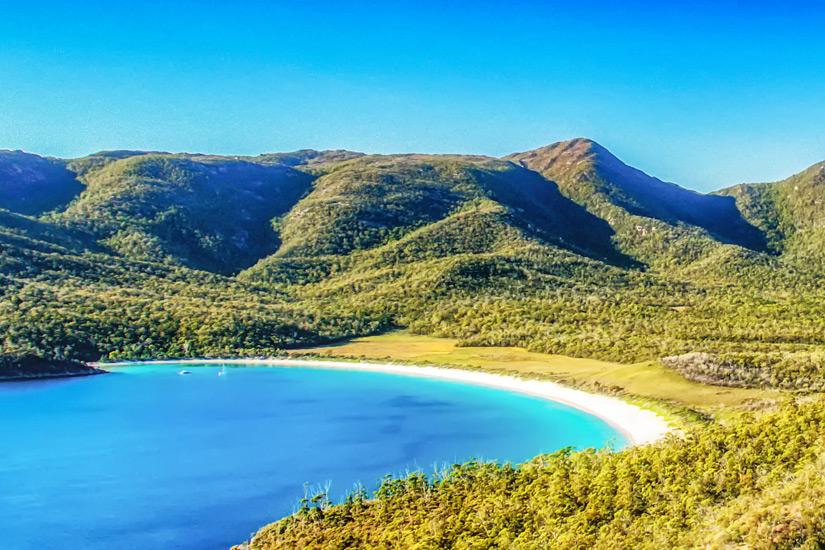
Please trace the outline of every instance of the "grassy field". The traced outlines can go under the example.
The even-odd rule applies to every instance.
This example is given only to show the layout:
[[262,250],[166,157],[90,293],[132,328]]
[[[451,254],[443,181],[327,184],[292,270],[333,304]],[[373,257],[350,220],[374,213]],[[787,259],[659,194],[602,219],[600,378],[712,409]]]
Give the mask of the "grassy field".
[[782,398],[784,393],[773,391],[717,387],[694,383],[652,361],[633,364],[625,364],[529,352],[519,348],[457,347],[456,340],[416,335],[400,331],[381,335],[361,338],[333,345],[291,350],[293,355],[310,354],[328,357],[388,360],[469,368],[477,368],[491,372],[546,378],[566,385],[619,394],[633,401],[652,401],[651,408],[657,408],[656,404],[683,407],[716,417],[720,417]]

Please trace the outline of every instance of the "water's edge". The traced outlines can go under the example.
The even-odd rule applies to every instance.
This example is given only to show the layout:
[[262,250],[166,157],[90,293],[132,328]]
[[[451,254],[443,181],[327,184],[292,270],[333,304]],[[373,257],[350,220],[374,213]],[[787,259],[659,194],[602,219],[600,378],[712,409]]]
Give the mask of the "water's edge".
[[99,366],[88,364],[81,367],[72,365],[71,368],[65,368],[62,370],[55,370],[55,365],[52,363],[47,363],[48,369],[31,372],[23,372],[22,370],[13,374],[0,374],[0,383],[5,382],[10,382],[31,381],[43,379],[50,379],[76,377],[91,376],[109,373]]
[[634,445],[649,444],[663,438],[674,430],[667,419],[654,412],[624,401],[616,397],[601,395],[566,387],[550,381],[527,379],[487,372],[464,369],[460,367],[441,367],[406,365],[382,363],[313,360],[303,359],[202,359],[131,361],[111,363],[89,363],[98,368],[104,365],[111,367],[149,365],[202,364],[206,365],[227,364],[259,366],[304,367],[325,368],[375,372],[442,379],[514,391],[567,405],[597,417],[621,433]]

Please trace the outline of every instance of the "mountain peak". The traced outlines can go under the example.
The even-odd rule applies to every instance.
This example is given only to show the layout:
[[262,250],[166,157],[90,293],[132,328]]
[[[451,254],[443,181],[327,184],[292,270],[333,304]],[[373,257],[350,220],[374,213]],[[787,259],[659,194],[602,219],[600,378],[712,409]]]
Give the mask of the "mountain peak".
[[543,161],[551,163],[572,164],[592,162],[621,162],[608,150],[597,142],[587,138],[576,138],[571,140],[558,142],[530,151],[508,155],[505,159],[510,160],[520,160]]
[[553,174],[557,178],[566,179],[598,167],[614,169],[629,168],[603,146],[592,140],[585,138],[577,138],[571,140],[554,143],[534,150],[521,153],[515,153],[503,158],[517,163],[544,174]]

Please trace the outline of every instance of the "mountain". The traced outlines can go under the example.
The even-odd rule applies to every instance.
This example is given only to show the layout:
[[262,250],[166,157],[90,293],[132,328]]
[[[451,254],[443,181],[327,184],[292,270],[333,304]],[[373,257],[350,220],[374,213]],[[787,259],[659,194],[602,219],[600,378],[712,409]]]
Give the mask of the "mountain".
[[[422,544],[427,547],[541,547],[551,540],[564,547],[801,547],[819,539],[825,520],[822,510],[825,403],[808,395],[825,391],[825,228],[825,162],[778,183],[741,185],[706,196],[657,179],[628,166],[595,142],[579,139],[500,159],[466,155],[367,155],[346,151],[302,151],[245,157],[108,150],[75,160],[48,159],[21,152],[0,152],[0,377],[25,378],[94,372],[81,363],[94,360],[257,356],[395,329],[456,339],[459,345],[517,347],[532,351],[637,364],[615,367],[616,381],[631,376],[645,384],[667,384],[678,376],[711,385],[704,410],[693,414],[677,402],[655,402],[653,407],[703,419],[679,437],[617,453],[563,450],[520,467],[476,462],[456,466],[434,480],[417,473],[400,480],[387,479],[374,500],[357,493],[340,506],[328,507],[319,494],[296,515],[263,529],[252,542],[252,548],[331,547]],[[787,400],[778,410],[754,416],[718,407],[717,396],[733,388],[761,388],[760,398],[743,406],[754,410]],[[592,389],[621,394],[623,387],[595,385]],[[388,531],[388,521],[406,526]]]
[[782,181],[770,183],[740,185],[719,191],[720,196],[733,198],[744,218],[750,223],[761,230],[766,236],[769,249],[790,262],[825,275],[825,189],[825,161],[814,165],[802,172]]
[[654,264],[662,260],[682,262],[694,260],[705,253],[706,249],[721,244],[732,244],[758,252],[767,249],[764,233],[744,219],[731,197],[701,194],[655,178],[625,164],[598,143],[585,139],[577,139],[505,157],[530,169],[559,184],[561,192],[610,224],[616,234],[617,243],[622,251],[641,261]]
[[401,237],[413,230],[439,221],[482,201],[491,200],[503,206],[509,214],[508,222],[529,234],[557,245],[604,258],[616,257],[610,239],[612,232],[607,224],[562,195],[554,183],[511,163],[484,157],[450,156],[399,155],[364,157],[341,164],[316,180],[313,189],[279,224],[283,243],[276,255],[290,257],[346,254],[354,250],[370,248]]
[[37,215],[66,205],[79,195],[83,188],[83,184],[76,179],[76,174],[67,168],[65,161],[46,158],[18,151],[7,151],[0,151],[0,208],[26,215]]
[[158,261],[221,273],[237,272],[278,249],[278,236],[270,224],[273,218],[288,211],[310,187],[313,177],[283,165],[265,165],[241,160],[152,153],[146,154],[99,155],[82,161],[97,167],[80,170],[86,189],[65,209],[51,218],[72,228],[80,228],[93,232],[103,245],[126,257],[139,260]]
[[[785,182],[735,188],[706,196],[657,179],[628,166],[595,142],[579,139],[500,159],[468,155],[368,155],[347,151],[302,151],[243,157],[134,151],[106,151],[73,160],[46,159],[20,152],[0,155],[0,187],[5,193],[0,219],[0,321],[5,330],[0,351],[73,359],[266,353],[276,349],[401,327],[423,333],[453,337],[466,344],[524,347],[538,351],[629,362],[695,353],[713,354],[712,362],[687,369],[728,384],[794,386],[803,371],[811,388],[825,380],[825,364],[816,357],[824,350],[822,288],[813,266],[823,237],[818,231],[822,173],[819,165]],[[740,368],[760,369],[758,377]]]

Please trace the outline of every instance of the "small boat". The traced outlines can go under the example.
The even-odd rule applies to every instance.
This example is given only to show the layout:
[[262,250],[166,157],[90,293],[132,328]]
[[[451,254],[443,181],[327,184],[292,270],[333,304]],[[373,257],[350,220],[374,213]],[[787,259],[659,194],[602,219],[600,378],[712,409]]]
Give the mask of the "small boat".
[[184,375],[191,374],[191,371],[186,370],[182,370],[177,374],[182,375]]
[[218,376],[222,376],[222,375],[226,374],[225,367],[225,365],[222,365],[222,370],[218,372]]

